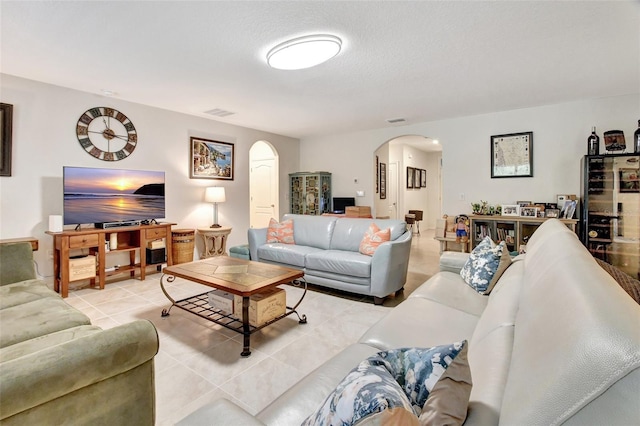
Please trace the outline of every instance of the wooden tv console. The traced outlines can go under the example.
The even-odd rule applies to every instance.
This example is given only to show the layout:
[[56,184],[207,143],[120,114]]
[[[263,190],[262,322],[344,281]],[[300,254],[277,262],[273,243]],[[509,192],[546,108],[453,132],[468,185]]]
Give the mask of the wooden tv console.
[[[105,229],[97,228],[89,228],[77,230],[68,230],[60,232],[45,232],[54,238],[54,256],[53,260],[54,270],[54,290],[60,293],[62,297],[67,298],[70,280],[70,261],[71,251],[77,249],[88,249],[90,255],[96,256],[97,264],[97,272],[94,277],[89,279],[91,286],[95,288],[96,278],[100,289],[104,289],[106,276],[128,273],[133,278],[138,270],[140,280],[144,280],[147,266],[145,249],[149,241],[165,239],[166,259],[167,265],[172,265],[172,248],[171,227],[175,223],[160,223],[149,225],[118,227]],[[122,253],[129,252],[129,264],[112,271],[105,271],[106,259],[107,255],[111,253]],[[109,240],[112,233],[117,233],[118,245],[116,249],[106,249],[106,244]],[[136,251],[139,251],[139,262],[136,263]]]

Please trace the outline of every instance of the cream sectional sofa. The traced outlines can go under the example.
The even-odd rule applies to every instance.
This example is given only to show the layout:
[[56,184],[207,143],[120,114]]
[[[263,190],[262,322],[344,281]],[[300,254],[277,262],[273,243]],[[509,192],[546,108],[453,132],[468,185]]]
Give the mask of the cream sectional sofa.
[[473,383],[465,425],[637,425],[640,417],[640,307],[595,261],[573,233],[558,220],[547,220],[533,235],[527,245],[527,253],[516,258],[502,276],[489,296],[481,296],[465,283],[457,272],[443,271],[432,277],[370,329],[355,343],[315,370],[254,416],[223,398],[203,407],[181,421],[179,425],[297,425],[315,411],[346,374],[361,361],[381,350],[405,347],[431,347],[465,339],[469,341],[468,358]]
[[[388,220],[286,214],[282,221],[292,219],[295,244],[267,243],[267,228],[249,229],[248,234],[250,256],[251,260],[271,263],[304,270],[304,278],[308,283],[374,297],[374,303],[381,304],[386,296],[402,290],[406,281],[411,245],[411,232],[407,231],[406,222],[399,220]],[[373,256],[364,255],[359,252],[360,242],[373,221],[381,229],[391,228],[391,239],[378,247]]]
[[155,421],[155,392],[153,359],[158,350],[158,335],[152,322],[142,320],[105,330],[90,324],[89,318],[65,302],[61,297],[35,276],[31,245],[26,243],[0,245],[0,424],[5,425],[135,425],[153,425]]

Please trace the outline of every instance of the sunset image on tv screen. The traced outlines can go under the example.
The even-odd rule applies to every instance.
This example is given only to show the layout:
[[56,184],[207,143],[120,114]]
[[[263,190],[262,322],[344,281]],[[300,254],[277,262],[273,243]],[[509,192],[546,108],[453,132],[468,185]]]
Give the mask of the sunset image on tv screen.
[[147,220],[164,218],[165,212],[164,172],[156,171],[106,169],[71,167],[65,167],[63,180],[64,192],[64,224],[79,224]]

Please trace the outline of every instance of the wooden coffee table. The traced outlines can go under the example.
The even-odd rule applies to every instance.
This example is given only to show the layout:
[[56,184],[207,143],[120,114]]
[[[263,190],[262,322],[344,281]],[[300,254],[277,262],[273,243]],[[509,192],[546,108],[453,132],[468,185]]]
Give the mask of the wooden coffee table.
[[[175,306],[244,335],[243,349],[241,356],[246,357],[250,355],[250,335],[266,326],[294,313],[297,315],[300,324],[305,324],[307,320],[305,315],[300,316],[296,310],[306,295],[307,289],[307,284],[302,278],[304,273],[300,270],[225,256],[221,256],[198,261],[165,267],[160,282],[162,291],[173,304],[167,309],[163,309],[162,316],[168,316],[171,309]],[[304,286],[304,293],[293,307],[287,306],[284,314],[256,327],[249,324],[249,316],[250,296],[285,283],[292,283],[299,286]],[[177,301],[168,294],[164,284],[173,282],[176,277],[225,291],[242,297],[242,320],[209,305],[207,292]]]

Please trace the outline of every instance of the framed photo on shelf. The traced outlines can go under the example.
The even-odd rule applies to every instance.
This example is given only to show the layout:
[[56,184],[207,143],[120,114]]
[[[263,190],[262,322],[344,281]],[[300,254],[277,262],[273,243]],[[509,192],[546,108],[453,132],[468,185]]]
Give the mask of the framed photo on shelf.
[[502,205],[501,215],[504,216],[520,216],[520,206],[516,204],[514,205]]
[[407,167],[406,170],[406,187],[409,188],[414,188],[415,170],[413,167]]
[[533,132],[523,132],[519,133],[515,133],[491,136],[491,178],[524,177],[533,177],[533,159],[532,155],[533,141]]
[[523,217],[530,217],[534,218],[538,217],[538,214],[539,208],[535,207],[521,207],[520,210],[520,216]]
[[619,189],[619,193],[640,193],[640,188],[639,169],[634,169],[620,168],[619,171],[620,184]]
[[426,171],[425,169],[421,169],[421,187],[425,187],[426,189],[426,179],[427,179],[426,175]]
[[558,194],[557,197],[557,208],[561,211],[563,210],[565,202],[569,200],[576,200],[577,196],[574,194]]
[[379,164],[380,170],[380,185],[379,183],[380,191],[380,199],[386,199],[386,163],[381,163]]
[[568,219],[572,219],[574,215],[576,208],[577,201],[575,200],[566,200],[564,204],[563,208],[560,213],[560,218]]
[[234,144],[226,142],[217,141],[194,137],[190,137],[190,178],[214,179],[223,180],[234,180]]
[[550,218],[558,218],[559,216],[560,211],[557,209],[545,209],[545,217]]

